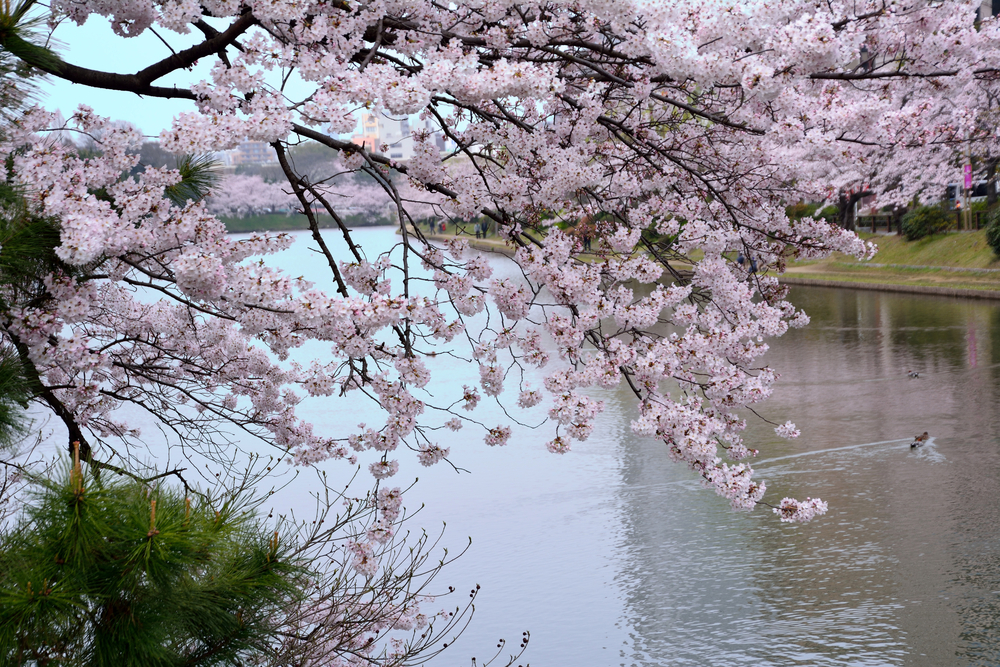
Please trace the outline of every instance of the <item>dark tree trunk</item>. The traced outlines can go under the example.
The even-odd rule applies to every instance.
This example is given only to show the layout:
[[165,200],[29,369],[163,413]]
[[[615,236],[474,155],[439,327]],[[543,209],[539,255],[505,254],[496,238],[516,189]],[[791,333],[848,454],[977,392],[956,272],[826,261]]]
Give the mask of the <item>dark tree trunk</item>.
[[855,204],[865,197],[874,193],[868,190],[861,190],[863,191],[847,193],[841,192],[838,199],[838,206],[840,213],[840,225],[845,229],[849,231],[856,231]]
[[906,211],[906,207],[897,205],[894,205],[891,212],[891,228],[895,228],[897,234],[902,235],[902,217]]
[[991,208],[998,202],[998,195],[996,177],[997,166],[1000,159],[996,158],[990,158],[986,161],[987,179],[987,205]]
[[854,231],[855,225],[853,205],[849,196],[845,193],[841,192],[838,199],[838,205],[840,221],[840,226],[847,230]]

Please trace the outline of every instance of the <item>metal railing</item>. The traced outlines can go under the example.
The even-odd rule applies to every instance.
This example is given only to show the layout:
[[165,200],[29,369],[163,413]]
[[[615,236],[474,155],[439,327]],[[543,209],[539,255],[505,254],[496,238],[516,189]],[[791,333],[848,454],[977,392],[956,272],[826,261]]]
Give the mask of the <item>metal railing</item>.
[[[867,216],[857,216],[856,221],[856,228],[860,231],[869,231],[874,234],[881,230],[887,233],[900,232],[901,217],[895,218],[890,215],[869,215]],[[946,229],[946,231],[978,230],[986,226],[988,211],[972,211],[968,219],[968,227],[961,211],[951,211],[952,222]]]
[[880,228],[886,232],[898,231],[896,222],[892,216],[888,215],[870,215],[868,216],[858,216],[855,221],[856,227],[859,231],[869,231],[875,234]]

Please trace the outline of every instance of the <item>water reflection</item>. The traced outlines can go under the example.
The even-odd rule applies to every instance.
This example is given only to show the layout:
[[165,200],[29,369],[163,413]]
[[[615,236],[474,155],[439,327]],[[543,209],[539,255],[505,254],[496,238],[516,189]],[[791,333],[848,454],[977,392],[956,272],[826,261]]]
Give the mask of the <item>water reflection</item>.
[[[622,448],[628,562],[621,574],[634,645],[622,654],[622,664],[871,665],[994,665],[1000,663],[1000,544],[1000,444],[996,412],[1000,347],[1000,308],[990,303],[817,288],[796,288],[791,299],[810,313],[813,324],[776,342],[766,360],[784,375],[764,413],[776,422],[793,417],[804,435],[792,444],[778,441],[767,425],[752,421],[748,435],[766,453],[755,466],[769,485],[769,497],[819,495],[830,502],[831,514],[808,526],[779,526],[762,512],[746,517],[728,513],[723,502],[691,487],[688,476],[660,462],[664,457],[655,445],[630,440]],[[912,451],[911,436],[925,429],[935,436],[931,444]]]

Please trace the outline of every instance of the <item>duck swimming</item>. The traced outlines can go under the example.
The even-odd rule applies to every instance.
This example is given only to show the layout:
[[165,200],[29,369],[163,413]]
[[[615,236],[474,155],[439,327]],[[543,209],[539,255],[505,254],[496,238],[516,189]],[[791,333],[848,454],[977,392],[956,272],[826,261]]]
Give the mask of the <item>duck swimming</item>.
[[921,435],[915,436],[914,440],[909,447],[914,448],[920,446],[924,444],[928,441],[929,437],[928,432],[924,431]]

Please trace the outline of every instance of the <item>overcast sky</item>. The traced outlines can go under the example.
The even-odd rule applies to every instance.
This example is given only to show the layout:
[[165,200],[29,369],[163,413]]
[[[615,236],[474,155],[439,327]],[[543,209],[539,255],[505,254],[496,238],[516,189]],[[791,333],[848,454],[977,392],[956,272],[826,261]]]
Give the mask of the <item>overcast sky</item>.
[[[171,54],[168,49],[150,30],[135,38],[123,39],[112,32],[108,20],[92,16],[82,27],[67,20],[55,30],[56,50],[65,61],[78,66],[119,73],[133,73]],[[147,135],[158,135],[160,131],[170,126],[171,120],[176,113],[195,109],[192,101],[140,97],[132,93],[99,90],[69,83],[54,77],[49,77],[40,86],[42,94],[40,102],[48,110],[58,109],[67,117],[81,104],[91,106],[99,114],[117,119],[131,121]],[[185,71],[162,79],[157,85],[183,85],[208,77],[213,59],[204,59],[191,72]],[[158,29],[176,51],[188,47],[202,34],[179,35]]]

